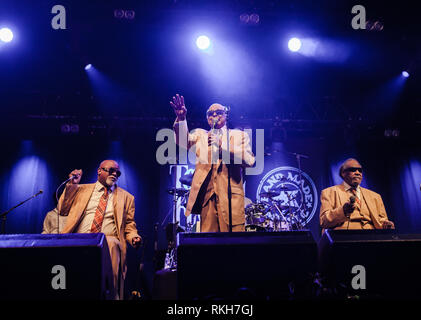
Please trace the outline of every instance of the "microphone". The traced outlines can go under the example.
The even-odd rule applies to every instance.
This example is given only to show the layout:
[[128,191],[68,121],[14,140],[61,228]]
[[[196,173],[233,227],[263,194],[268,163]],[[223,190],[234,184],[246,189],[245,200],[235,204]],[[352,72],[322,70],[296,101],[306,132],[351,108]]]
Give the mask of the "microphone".
[[356,200],[356,195],[355,197],[354,195],[350,197],[350,204],[353,205],[354,205],[354,204]]
[[77,174],[74,174],[64,182],[67,182],[75,178],[77,178],[81,175]]
[[212,130],[214,130],[214,128],[217,122],[217,119],[212,119]]

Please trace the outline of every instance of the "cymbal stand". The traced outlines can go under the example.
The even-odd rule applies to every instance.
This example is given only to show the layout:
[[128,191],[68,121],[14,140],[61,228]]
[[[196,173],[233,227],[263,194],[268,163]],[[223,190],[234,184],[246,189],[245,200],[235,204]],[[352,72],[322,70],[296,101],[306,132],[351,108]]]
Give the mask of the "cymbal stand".
[[287,222],[289,224],[287,219],[285,217],[279,207],[277,206],[276,201],[272,201],[272,204],[276,209],[279,213],[283,220]]
[[291,218],[291,223],[290,227],[292,228],[292,225],[295,219],[295,225],[298,229],[299,230],[303,229],[302,228],[300,221],[296,217],[292,212],[291,205],[291,201],[297,197],[290,195],[287,193],[286,193],[288,200],[288,211],[289,215]]

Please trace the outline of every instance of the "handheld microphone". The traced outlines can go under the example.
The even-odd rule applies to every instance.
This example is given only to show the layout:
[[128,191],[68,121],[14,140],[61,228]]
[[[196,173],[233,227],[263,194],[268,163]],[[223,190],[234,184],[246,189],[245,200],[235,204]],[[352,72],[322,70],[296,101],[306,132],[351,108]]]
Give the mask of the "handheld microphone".
[[80,175],[78,174],[73,174],[72,176],[68,178],[65,182],[67,182],[75,178],[79,178]]
[[212,119],[212,130],[214,130],[214,128],[218,120],[216,119]]
[[[353,195],[349,197],[351,198],[349,199],[351,206],[353,206],[356,200],[356,196]],[[348,219],[347,230],[349,229],[350,217],[348,216],[347,215]]]

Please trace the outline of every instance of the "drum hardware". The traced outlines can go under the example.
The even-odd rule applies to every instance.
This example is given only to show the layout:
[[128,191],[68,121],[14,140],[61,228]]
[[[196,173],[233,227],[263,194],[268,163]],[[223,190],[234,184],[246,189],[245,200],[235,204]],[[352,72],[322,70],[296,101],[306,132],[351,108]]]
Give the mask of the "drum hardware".
[[[289,230],[291,226],[290,225],[288,222],[288,221],[283,214],[282,211],[277,204],[276,201],[273,201],[273,205],[278,212],[281,217],[283,218],[281,219],[287,223],[287,227]],[[290,210],[290,205],[289,208]]]
[[272,198],[280,195],[280,192],[268,191],[266,192],[264,192],[260,193],[260,196],[266,198]]
[[190,192],[188,191],[190,190],[188,190],[181,188],[176,188],[172,189],[167,189],[167,193],[171,194],[169,195],[174,195],[174,193],[179,197],[183,197]]
[[182,184],[187,186],[191,186],[193,178],[194,173],[190,173],[192,174],[186,174],[179,178],[179,182]]
[[164,219],[161,224],[161,228],[162,227],[170,214],[173,213],[173,217],[172,222],[168,223],[165,229],[167,238],[168,246],[164,264],[164,269],[177,269],[176,236],[178,232],[184,232],[184,230],[176,219],[176,213],[178,200],[181,198],[182,202],[186,202],[187,197],[189,193],[189,190],[181,188],[171,188],[167,189],[167,193],[173,196],[173,202],[172,206]]

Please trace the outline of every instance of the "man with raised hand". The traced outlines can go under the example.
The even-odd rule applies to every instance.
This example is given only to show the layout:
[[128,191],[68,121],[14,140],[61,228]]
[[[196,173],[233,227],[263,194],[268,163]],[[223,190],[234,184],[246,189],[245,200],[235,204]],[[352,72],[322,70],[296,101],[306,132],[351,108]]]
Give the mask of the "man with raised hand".
[[[228,167],[230,168],[231,201],[232,215],[232,231],[245,231],[245,225],[243,176],[242,172],[244,168],[254,166],[255,158],[251,150],[249,135],[241,130],[228,130],[226,125],[228,109],[222,105],[217,103],[212,104],[206,112],[207,120],[211,130],[197,129],[189,133],[186,119],[187,109],[184,102],[184,97],[177,94],[170,103],[177,117],[174,124],[175,139],[179,146],[195,153],[196,157],[196,166],[185,214],[187,216],[193,213],[200,214],[200,232],[229,232]],[[229,138],[229,152],[227,146],[227,133]]]

